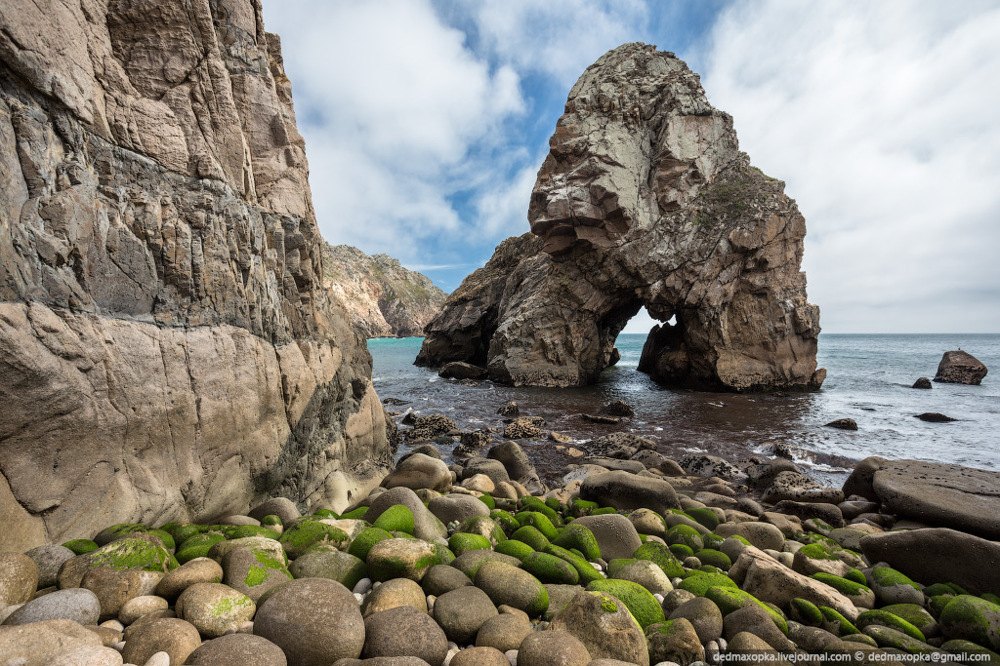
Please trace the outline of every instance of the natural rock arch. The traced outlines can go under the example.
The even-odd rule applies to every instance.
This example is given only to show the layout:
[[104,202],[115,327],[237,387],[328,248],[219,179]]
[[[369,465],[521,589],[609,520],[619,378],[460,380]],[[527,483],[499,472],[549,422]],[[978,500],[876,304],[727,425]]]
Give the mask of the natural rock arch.
[[751,166],[747,155],[739,151],[731,117],[709,105],[698,77],[673,55],[639,43],[622,46],[604,55],[575,83],[550,143],[551,150],[538,174],[529,209],[530,233],[501,243],[488,265],[469,276],[428,326],[417,364],[433,366],[458,359],[485,365],[494,381],[523,385],[564,386],[591,384],[613,359],[615,338],[630,318],[644,305],[655,319],[678,322],[654,327],[646,343],[640,368],[665,383],[738,391],[818,388],[826,372],[815,370],[820,309],[806,301],[806,277],[800,270],[806,225],[793,200],[783,194],[784,184]]

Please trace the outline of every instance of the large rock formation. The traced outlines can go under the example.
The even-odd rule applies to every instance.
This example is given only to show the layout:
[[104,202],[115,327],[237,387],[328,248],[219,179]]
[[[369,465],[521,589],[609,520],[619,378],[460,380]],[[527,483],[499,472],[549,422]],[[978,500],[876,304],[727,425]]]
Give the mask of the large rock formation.
[[303,139],[297,131],[278,38],[263,29],[260,0],[139,0],[14,2],[0,4],[0,406],[0,549],[21,551],[42,542],[87,535],[117,521],[203,520],[248,509],[249,504],[271,494],[346,505],[349,491],[377,483],[389,452],[385,415],[370,382],[371,359],[339,310],[328,303],[321,282],[321,242],[312,207]]
[[739,150],[731,117],[709,106],[697,76],[677,57],[643,44],[627,44],[609,52],[587,70],[572,89],[535,184],[528,215],[533,236],[503,243],[486,267],[468,277],[429,326],[417,364],[434,366],[457,360],[484,363],[495,381],[524,385],[570,386],[592,383],[612,359],[615,337],[643,305],[662,324],[649,333],[641,368],[664,383],[728,390],[800,389],[817,388],[826,373],[815,370],[819,309],[806,301],[806,277],[800,270],[806,225],[793,200],[783,193],[784,184],[756,170]]
[[988,372],[987,368],[983,363],[967,352],[960,350],[944,352],[933,381],[944,383],[957,383],[973,385],[979,385]]
[[332,246],[324,243],[323,254],[323,283],[333,301],[344,309],[353,328],[364,338],[419,336],[447,298],[447,294],[433,284],[429,278],[417,272],[404,268],[399,261],[385,254],[367,255],[355,247],[344,245]]

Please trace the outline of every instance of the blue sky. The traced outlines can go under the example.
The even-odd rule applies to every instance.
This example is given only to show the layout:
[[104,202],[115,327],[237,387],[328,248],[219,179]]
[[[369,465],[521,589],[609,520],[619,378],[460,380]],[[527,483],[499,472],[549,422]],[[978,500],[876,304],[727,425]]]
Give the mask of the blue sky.
[[[674,52],[699,72],[711,103],[733,115],[742,148],[765,173],[784,180],[808,222],[805,258],[810,300],[821,306],[823,329],[829,332],[1000,332],[1000,132],[1000,49],[1000,1],[883,0],[879,2],[771,0],[264,0],[266,28],[281,35],[301,132],[306,137],[314,200],[322,233],[328,241],[393,255],[450,291],[470,272],[487,261],[500,240],[529,230],[526,217],[529,193],[570,87],[585,68],[606,51],[628,41],[643,41]],[[646,332],[651,322],[638,316],[626,330]]]

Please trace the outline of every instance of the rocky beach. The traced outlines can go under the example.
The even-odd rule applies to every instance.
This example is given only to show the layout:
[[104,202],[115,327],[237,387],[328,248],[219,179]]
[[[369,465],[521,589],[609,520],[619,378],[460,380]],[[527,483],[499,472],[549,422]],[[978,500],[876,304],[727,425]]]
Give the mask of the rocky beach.
[[[914,662],[1000,663],[1000,476],[992,443],[997,406],[985,364],[961,348],[947,351],[934,374],[923,351],[917,376],[874,381],[843,399],[837,389],[863,373],[829,377],[818,362],[819,308],[808,301],[802,262],[807,226],[796,202],[739,147],[731,116],[710,105],[699,76],[673,53],[636,41],[607,51],[573,85],[526,204],[531,231],[501,242],[491,259],[449,296],[393,258],[322,240],[280,38],[264,29],[262,0],[65,0],[0,4],[0,666],[712,666],[729,662],[792,664]],[[418,379],[386,383],[372,336],[403,336],[426,332],[404,362]],[[633,350],[617,345],[626,323],[643,308],[659,322]],[[802,443],[797,418],[837,412],[807,427],[869,442],[847,450],[842,437]],[[982,335],[969,341],[995,355],[996,339]],[[764,441],[772,426],[787,438]],[[886,455],[854,455],[866,446]]]

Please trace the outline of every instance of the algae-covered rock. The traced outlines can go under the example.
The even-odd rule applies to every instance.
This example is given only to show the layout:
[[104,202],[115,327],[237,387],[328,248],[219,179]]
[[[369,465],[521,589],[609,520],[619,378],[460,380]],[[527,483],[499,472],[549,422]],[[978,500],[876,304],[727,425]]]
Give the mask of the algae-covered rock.
[[878,566],[871,569],[867,577],[869,585],[877,597],[883,604],[910,603],[923,604],[923,594],[919,585],[902,573],[890,567],[884,566]]
[[549,517],[539,511],[523,511],[516,514],[515,518],[522,527],[527,526],[531,526],[538,530],[550,542],[558,538],[559,534]]
[[687,577],[679,584],[678,588],[692,593],[698,596],[706,596],[708,589],[715,587],[721,587],[738,588],[738,585],[726,575],[722,574],[700,572]]
[[576,585],[579,581],[579,573],[568,561],[546,553],[532,552],[523,557],[521,567],[536,577],[543,583]]
[[672,583],[659,566],[649,560],[628,560],[622,565],[616,567],[613,574],[609,562],[609,577],[633,582],[640,585],[654,594],[664,595],[673,590]]
[[282,546],[290,559],[294,559],[303,553],[311,546],[321,543],[330,543],[339,548],[347,545],[349,538],[346,532],[342,530],[315,520],[301,520],[283,531],[278,541]]
[[577,570],[579,577],[579,582],[584,585],[590,583],[591,581],[603,579],[605,577],[582,557],[566,549],[551,544],[545,548],[544,552],[564,560]]
[[716,604],[724,616],[746,606],[755,605],[765,609],[783,634],[787,635],[788,631],[787,623],[783,617],[772,608],[751,594],[736,587],[711,587],[706,591],[705,596]]
[[905,634],[922,642],[927,640],[921,631],[907,621],[883,609],[878,610],[869,610],[861,613],[854,623],[857,628],[863,631],[870,626],[878,626],[887,627],[905,633]]
[[118,570],[139,570],[165,573],[178,567],[179,563],[164,547],[139,538],[125,538],[109,543],[90,553],[72,558],[64,563],[58,575],[58,584],[60,588],[79,587],[84,576],[90,570],[100,566]]
[[870,625],[864,630],[864,634],[874,638],[879,647],[899,650],[907,653],[928,655],[944,652],[902,631],[881,625]]
[[190,537],[180,544],[176,554],[176,558],[180,564],[184,564],[194,559],[207,557],[212,548],[215,544],[226,540],[226,537],[221,534],[215,533],[200,533]]
[[419,583],[430,567],[438,563],[438,555],[431,545],[419,539],[393,538],[377,542],[369,551],[366,561],[369,572],[374,580],[383,581],[393,578],[408,578]]
[[549,629],[569,632],[584,644],[593,659],[614,659],[643,666],[649,666],[650,662],[646,639],[640,626],[624,604],[612,596],[601,592],[580,592],[565,607],[553,616]]
[[540,615],[547,609],[549,602],[548,594],[543,585],[536,577],[524,570],[503,562],[489,561],[480,566],[474,578],[475,585],[484,591],[496,605],[507,605],[521,610],[532,617]]
[[873,591],[865,585],[828,573],[819,572],[821,573],[814,573],[811,577],[830,586],[840,593],[848,598],[856,607],[869,609],[874,608],[876,599]]
[[238,628],[253,617],[256,611],[256,605],[249,597],[223,584],[211,583],[198,583],[189,587],[181,594],[176,603],[176,611],[178,616],[194,625],[202,636],[216,638]]
[[665,617],[660,603],[653,597],[651,593],[639,584],[624,580],[616,579],[606,579],[591,581],[587,587],[587,591],[595,591],[607,593],[623,602],[643,629],[652,624],[665,621]]
[[294,578],[325,578],[337,581],[350,590],[363,578],[367,577],[367,568],[362,560],[348,553],[344,553],[330,546],[315,546],[309,549],[289,565],[289,570]]
[[457,532],[448,539],[449,548],[457,555],[461,555],[466,552],[473,550],[490,550],[492,545],[489,539],[478,534]]
[[789,615],[790,619],[806,626],[817,627],[821,625],[823,621],[823,614],[816,605],[807,600],[799,598],[793,598],[789,604]]
[[390,532],[395,531],[401,531],[412,535],[414,531],[414,517],[412,512],[404,505],[400,504],[391,507],[386,510],[374,521],[373,526]]
[[1000,606],[980,598],[969,595],[959,595],[947,603],[938,620],[943,635],[949,639],[961,639],[968,640],[995,651],[1000,651]]
[[719,517],[710,508],[692,508],[685,511],[686,514],[709,530],[714,531],[720,522]]
[[681,564],[670,550],[668,546],[654,542],[647,542],[636,549],[631,555],[631,558],[649,560],[660,566],[666,575],[671,578],[682,576],[684,575],[684,570]]
[[536,551],[529,545],[519,540],[513,539],[509,539],[498,544],[495,548],[495,552],[515,557],[523,562],[526,557]]
[[511,535],[511,539],[525,543],[533,549],[531,550],[542,551],[550,544],[549,539],[544,536],[538,529],[530,525],[526,525],[518,529]]
[[697,552],[703,548],[703,543],[699,532],[693,528],[687,525],[676,525],[667,530],[665,541],[668,545],[681,544],[688,546],[693,552]]
[[508,563],[515,567],[520,565],[520,560],[514,557],[502,553],[489,550],[474,550],[463,554],[455,559],[450,565],[458,569],[471,579],[474,579],[480,567],[487,562],[492,561],[498,561]]
[[721,570],[726,571],[730,569],[732,565],[732,561],[726,554],[714,549],[708,548],[704,548],[693,554],[703,565],[708,565],[713,566]]
[[97,543],[89,539],[74,539],[64,542],[62,545],[72,551],[77,555],[82,555],[97,550],[99,547]]
[[915,604],[892,604],[894,605],[883,606],[880,610],[891,614],[908,622],[919,630],[925,637],[930,638],[940,634],[940,630],[934,617],[926,610],[922,606]]
[[455,532],[473,534],[486,538],[493,547],[507,538],[501,526],[488,516],[476,516],[463,520]]
[[277,556],[271,551],[246,547],[242,547],[227,552],[222,559],[223,583],[247,596],[257,604],[267,591],[290,581],[293,577],[286,567],[283,555]]
[[373,546],[380,541],[392,538],[392,535],[388,531],[374,526],[363,531],[352,540],[347,552],[352,555],[363,561],[367,559],[368,553]]
[[551,542],[555,545],[568,549],[575,549],[582,553],[585,559],[593,561],[601,558],[601,552],[596,538],[591,530],[584,525],[574,522],[565,527],[556,539]]
[[705,657],[704,649],[696,631],[690,621],[684,618],[679,618],[656,623],[644,628],[651,661],[660,662],[671,662],[685,666],[696,661],[703,661]]
[[827,606],[818,606],[823,616],[823,620],[821,627],[827,631],[841,637],[860,633],[853,623],[836,610]]

